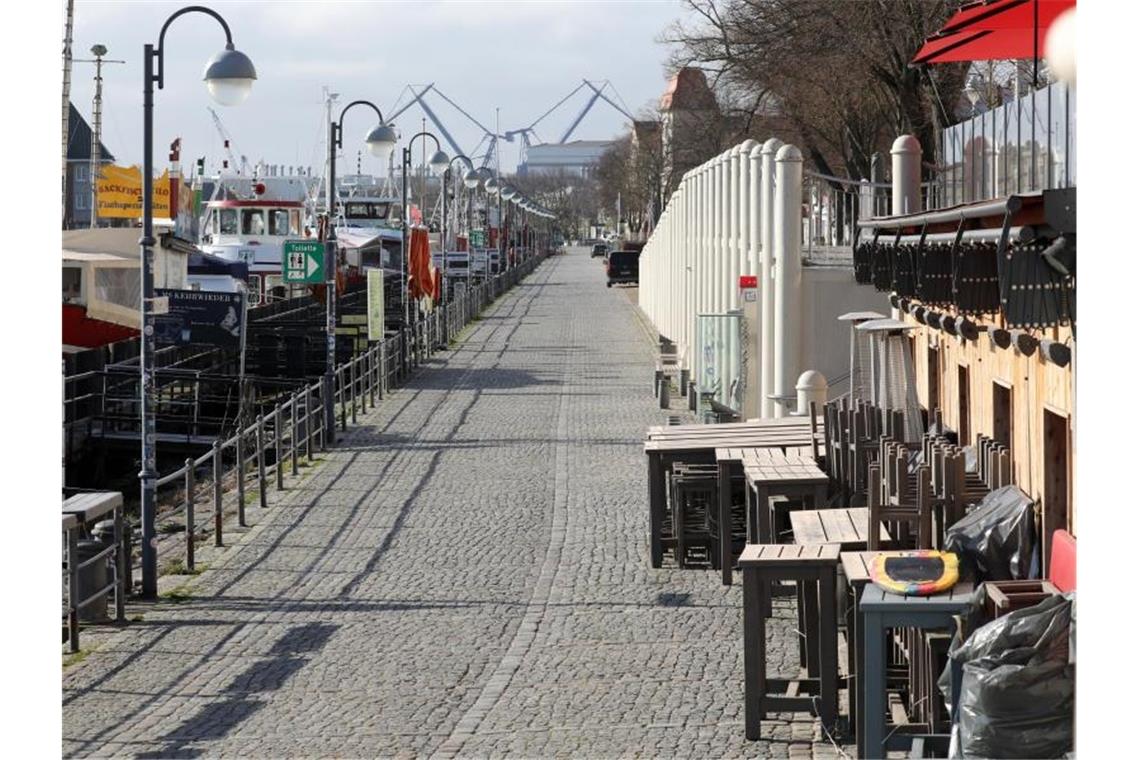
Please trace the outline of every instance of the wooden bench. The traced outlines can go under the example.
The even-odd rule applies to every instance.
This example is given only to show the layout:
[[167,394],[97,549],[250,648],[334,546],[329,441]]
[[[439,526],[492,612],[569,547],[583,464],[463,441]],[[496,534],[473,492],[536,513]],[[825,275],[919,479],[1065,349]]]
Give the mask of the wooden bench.
[[[840,552],[838,545],[753,545],[745,547],[739,561],[743,574],[745,694],[745,732],[747,740],[761,739],[760,723],[769,712],[809,711],[818,715],[825,729],[832,731],[838,717],[838,661],[835,589],[836,570]],[[766,671],[766,628],[764,610],[767,606],[771,583],[780,581],[795,581],[799,589],[804,621],[802,629],[806,635],[807,659],[807,676],[795,678],[771,678]]]

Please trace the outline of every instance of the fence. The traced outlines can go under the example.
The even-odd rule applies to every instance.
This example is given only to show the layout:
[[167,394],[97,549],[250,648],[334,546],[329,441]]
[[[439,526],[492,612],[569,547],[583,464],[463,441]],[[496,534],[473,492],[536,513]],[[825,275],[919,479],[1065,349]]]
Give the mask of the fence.
[[[182,492],[183,525],[180,558],[187,572],[195,570],[195,537],[211,524],[215,546],[224,545],[224,517],[227,498],[236,499],[237,525],[246,527],[246,500],[251,487],[261,508],[266,506],[269,489],[283,490],[285,474],[298,475],[301,458],[311,462],[316,451],[328,449],[336,433],[325,428],[323,383],[316,381],[290,391],[286,400],[249,422],[243,421],[229,438],[215,438],[209,451],[196,458],[187,458],[181,467],[158,478],[156,488]],[[533,271],[547,253],[530,256],[511,269],[466,289],[462,294],[335,368],[333,401],[342,431],[382,400],[385,393],[403,383],[414,370],[471,322],[483,309]],[[97,403],[94,392],[83,391],[71,399],[77,403]],[[159,561],[171,551],[169,542],[159,542]],[[205,499],[199,497],[199,487],[209,480],[211,486]],[[227,493],[222,484],[232,476],[236,487]],[[92,382],[94,373],[86,373],[78,382]],[[208,508],[207,513],[199,513],[200,505]]]

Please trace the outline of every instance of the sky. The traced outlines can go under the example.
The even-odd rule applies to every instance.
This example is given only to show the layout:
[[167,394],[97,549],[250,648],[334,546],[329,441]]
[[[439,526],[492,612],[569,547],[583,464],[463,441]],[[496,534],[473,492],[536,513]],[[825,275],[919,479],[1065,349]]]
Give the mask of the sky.
[[[327,130],[322,86],[339,94],[340,107],[356,99],[372,100],[386,116],[408,99],[407,84],[433,84],[493,132],[498,106],[500,131],[528,126],[586,79],[599,83],[608,79],[633,115],[658,101],[666,85],[667,46],[656,41],[664,29],[685,12],[678,0],[535,2],[222,1],[206,2],[228,21],[237,48],[251,57],[259,77],[248,99],[238,107],[221,107],[212,102],[201,79],[206,61],[224,47],[224,30],[205,14],[187,14],[174,21],[165,37],[165,87],[155,95],[155,167],[164,167],[168,144],[181,136],[184,165],[205,154],[210,169],[223,159],[222,142],[207,108],[213,107],[229,134],[234,153],[271,164],[306,165],[319,173]],[[103,142],[121,165],[142,163],[141,70],[142,45],[155,43],[164,20],[186,3],[75,0],[73,57],[89,59],[91,46],[99,42],[108,48],[107,59],[126,60],[126,64],[104,64]],[[365,173],[380,173],[384,167],[363,148],[363,137],[376,121],[371,110],[358,105],[344,117],[345,150],[338,162],[340,173],[355,170],[357,151],[365,153],[360,166]],[[608,139],[621,133],[628,119],[599,99],[570,139]],[[466,153],[472,151],[484,132],[432,92],[428,103]],[[590,99],[584,88],[535,127],[539,141],[556,141]],[[94,64],[74,63],[71,100],[90,121],[94,91]],[[417,104],[394,122],[404,140],[420,131],[423,114]],[[513,171],[518,159],[518,143],[502,146],[503,171]]]

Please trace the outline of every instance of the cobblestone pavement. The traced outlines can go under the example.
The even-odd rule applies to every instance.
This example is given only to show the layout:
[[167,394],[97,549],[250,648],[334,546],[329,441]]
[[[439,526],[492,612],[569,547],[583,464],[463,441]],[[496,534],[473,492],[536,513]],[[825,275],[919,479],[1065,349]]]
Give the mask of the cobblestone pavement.
[[[455,350],[444,353],[362,419],[310,478],[289,490],[237,546],[195,579],[186,601],[157,605],[63,674],[64,752],[67,756],[228,757],[517,756],[831,756],[835,752],[808,715],[764,722],[765,741],[743,740],[740,586],[724,589],[713,572],[648,567],[645,468],[640,443],[647,426],[664,420],[651,395],[652,347],[635,307],[618,291],[605,288],[601,263],[576,250],[550,260],[486,312]],[[795,665],[794,610],[778,598],[768,659],[787,670]]]

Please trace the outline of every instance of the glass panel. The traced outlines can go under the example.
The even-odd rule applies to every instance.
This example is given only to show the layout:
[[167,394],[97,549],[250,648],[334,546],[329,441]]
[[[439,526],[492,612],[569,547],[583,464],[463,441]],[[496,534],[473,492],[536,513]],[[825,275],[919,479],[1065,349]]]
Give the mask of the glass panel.
[[141,293],[140,269],[136,268],[112,268],[104,267],[95,270],[95,295],[98,300],[115,304],[133,309],[139,308]]
[[265,221],[263,212],[258,209],[242,209],[241,213],[242,229],[242,234],[251,235],[260,235],[265,234]]
[[1032,107],[1033,109],[1032,92],[1019,99],[1018,104],[1019,113],[1018,118],[1019,127],[1018,140],[1018,192],[1025,193],[1030,192],[1034,189],[1032,168],[1033,158],[1033,142],[1032,138],[1033,116]]
[[300,210],[291,210],[289,213],[289,235],[301,235],[300,214]]
[[993,127],[993,159],[994,173],[993,193],[994,197],[1002,197],[1008,194],[1006,187],[1006,165],[1007,153],[1005,137],[1006,119],[1006,106],[996,108],[992,115]]
[[950,198],[949,196],[950,205],[956,205],[963,202],[964,197],[962,188],[964,172],[962,157],[962,125],[960,124],[949,129],[950,148],[949,159],[951,177]]
[[269,211],[269,235],[284,236],[289,234],[289,211],[285,209],[273,209]]
[[1049,116],[1050,134],[1050,156],[1052,167],[1050,187],[1058,188],[1067,186],[1066,167],[1066,152],[1068,145],[1066,110],[1066,100],[1067,96],[1066,87],[1060,83],[1050,86],[1051,95]]
[[63,267],[62,272],[62,294],[64,303],[78,303],[81,295],[81,281],[82,269],[79,267]]
[[1050,130],[1051,123],[1049,114],[1052,92],[1051,88],[1043,88],[1035,93],[1034,100],[1034,132],[1035,136],[1034,155],[1034,176],[1036,184],[1036,189],[1045,189],[1051,187],[1052,169]]
[[745,390],[743,386],[741,366],[740,335],[740,314],[724,315],[697,315],[698,346],[696,379],[700,403],[699,416],[711,411],[710,399],[736,410],[742,409]]
[[237,209],[221,209],[219,214],[220,220],[220,234],[227,235],[234,235],[238,234],[238,230]]
[[1075,89],[1067,88],[1067,185],[1074,188],[1077,183],[1077,159],[1076,114],[1077,94]]

